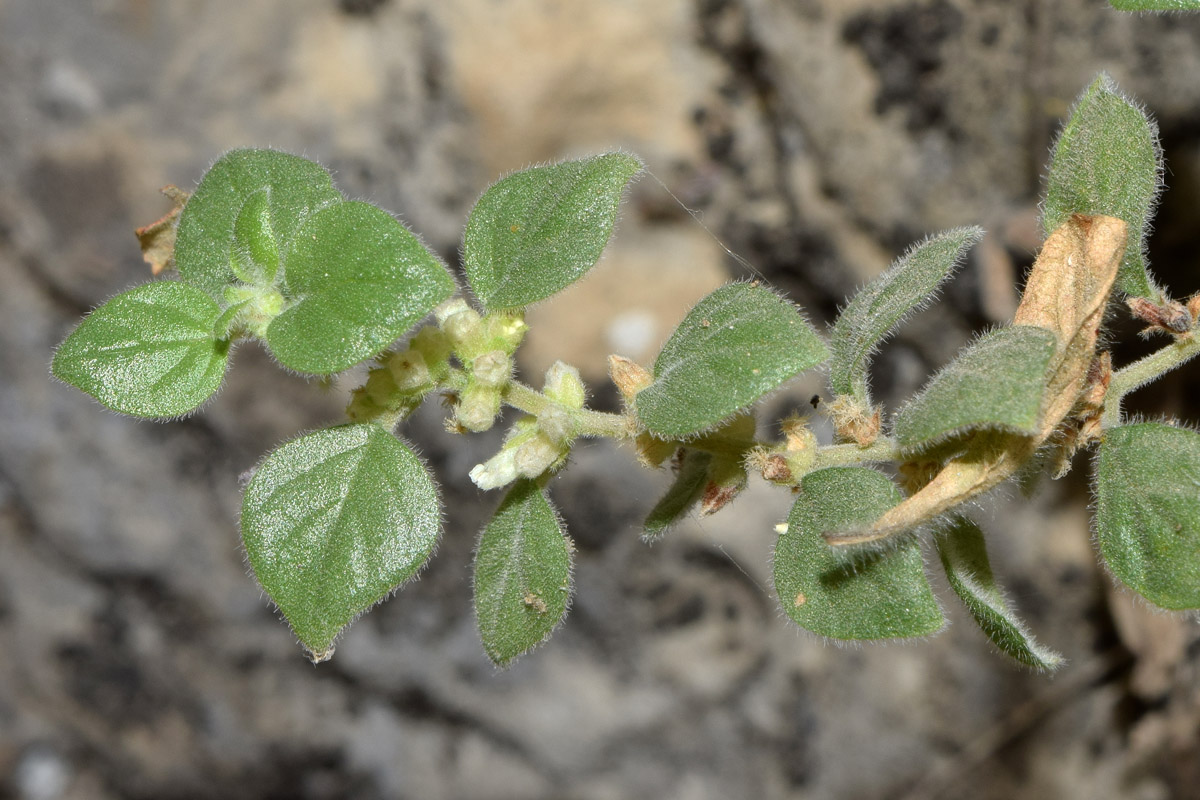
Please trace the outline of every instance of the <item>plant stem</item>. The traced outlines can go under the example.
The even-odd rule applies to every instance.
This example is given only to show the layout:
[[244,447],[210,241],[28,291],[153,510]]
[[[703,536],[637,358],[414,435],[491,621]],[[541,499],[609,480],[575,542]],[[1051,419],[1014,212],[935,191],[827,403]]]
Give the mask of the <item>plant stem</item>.
[[[578,435],[588,437],[607,437],[620,439],[629,438],[633,432],[625,416],[582,408],[584,409],[566,409],[573,417],[578,425]],[[503,402],[526,413],[536,416],[555,402],[531,387],[514,380],[509,382],[501,394]]]
[[814,469],[836,466],[844,466],[872,462],[890,462],[903,460],[896,442],[888,436],[879,436],[874,443],[866,447],[851,443],[825,446],[818,449]]
[[1101,417],[1101,428],[1109,428],[1121,424],[1121,402],[1126,395],[1155,380],[1200,353],[1200,338],[1193,333],[1178,339],[1171,344],[1125,367],[1113,374],[1106,398],[1105,409]]

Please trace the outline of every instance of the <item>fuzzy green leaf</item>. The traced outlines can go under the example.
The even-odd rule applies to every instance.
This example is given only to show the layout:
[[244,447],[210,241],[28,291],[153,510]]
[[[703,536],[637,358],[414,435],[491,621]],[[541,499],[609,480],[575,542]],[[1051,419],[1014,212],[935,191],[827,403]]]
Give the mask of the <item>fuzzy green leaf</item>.
[[534,481],[521,480],[514,485],[482,533],[475,560],[474,593],[478,627],[486,653],[498,665],[505,665],[546,639],[564,618],[570,597],[571,545],[554,510],[544,492]]
[[884,476],[870,469],[838,466],[806,474],[801,483],[800,494],[789,515],[787,532],[779,537],[774,554],[774,584],[784,610],[798,625],[818,634],[839,639],[876,639],[924,636],[940,630],[945,618],[928,584],[918,541],[912,537],[885,551],[863,553],[852,564],[831,551],[822,534],[869,524],[901,500],[897,488]]
[[270,192],[265,187],[251,195],[237,215],[234,230],[234,239],[230,265],[237,278],[248,284],[258,286],[268,286],[273,283],[279,267],[279,249],[271,223],[270,212]]
[[1103,214],[1120,218],[1128,224],[1128,241],[1118,277],[1118,287],[1128,295],[1156,298],[1159,294],[1149,273],[1146,261],[1146,240],[1151,216],[1161,184],[1162,155],[1156,126],[1136,104],[1120,93],[1114,81],[1103,72],[1080,97],[1054,147],[1043,206],[1043,224],[1047,237],[1074,213]]
[[145,284],[115,297],[89,314],[59,347],[53,359],[52,372],[56,377],[78,388],[114,411],[141,417],[176,417],[194,410],[219,389],[228,363],[229,342],[215,337],[213,328],[222,310],[206,292],[182,282],[162,280]]
[[995,581],[988,557],[983,533],[974,522],[960,516],[936,537],[938,552],[950,585],[988,638],[1001,650],[1020,662],[1039,670],[1053,670],[1062,664],[1062,656],[1038,644],[1010,608],[1001,590]]
[[1100,448],[1095,472],[1096,518],[1099,548],[1114,576],[1155,604],[1168,609],[1200,609],[1200,433],[1155,422],[1145,422],[1108,429]]
[[823,362],[830,356],[827,346],[794,305],[757,283],[734,283],[719,288],[697,303],[676,329],[656,359],[653,383],[635,397],[638,419],[652,432],[667,439],[692,435],[712,427],[771,392],[796,375]]
[[405,444],[378,425],[367,423],[335,427],[300,436],[279,447],[259,465],[244,493],[241,518],[243,542],[256,577],[316,661],[327,658],[340,631],[362,613],[378,603],[419,570],[432,553],[440,528],[440,508],[436,487],[423,464]]
[[1175,11],[1200,10],[1200,0],[1110,0],[1112,7],[1118,10],[1127,11]]
[[396,340],[454,291],[454,282],[445,267],[401,224],[380,208],[361,202],[346,202],[316,212],[298,232],[286,265],[288,288],[295,302],[271,322],[265,335],[270,349],[283,365],[303,373],[328,374],[341,371],[374,355]]
[[233,266],[235,258],[245,258],[248,242],[244,238],[240,246],[235,244],[239,217],[256,194],[264,191],[267,210],[255,220],[253,204],[242,222],[242,237],[255,228],[262,230],[265,224],[272,232],[279,259],[286,264],[288,248],[300,226],[316,210],[342,201],[343,197],[333,186],[329,173],[316,162],[272,150],[244,149],[231,151],[215,163],[186,202],[180,217],[175,248],[176,264],[182,277],[221,300],[224,288],[237,278]]
[[597,262],[612,233],[621,196],[628,182],[643,169],[642,161],[624,153],[610,153],[596,157],[524,170],[502,179],[487,190],[471,212],[464,234],[464,268],[472,290],[489,309],[522,307],[551,296],[581,278]]
[[912,247],[885,272],[857,293],[838,318],[833,328],[830,341],[832,356],[830,367],[830,385],[838,395],[852,395],[869,406],[867,378],[870,357],[881,342],[912,312],[923,307],[936,292],[940,285],[954,273],[968,250],[983,237],[983,229],[973,227],[957,229],[933,236]]
[[685,449],[676,472],[675,479],[664,496],[655,505],[645,520],[643,538],[653,540],[660,538],[667,530],[680,522],[701,499],[713,458],[710,453],[692,449]]
[[963,350],[954,361],[932,378],[925,388],[897,414],[894,425],[894,436],[903,448],[912,448],[933,443],[952,435],[974,429],[995,429],[1033,436],[1038,432],[1046,371],[1056,346],[1054,333],[1040,327],[1019,325],[996,329],[986,334]]

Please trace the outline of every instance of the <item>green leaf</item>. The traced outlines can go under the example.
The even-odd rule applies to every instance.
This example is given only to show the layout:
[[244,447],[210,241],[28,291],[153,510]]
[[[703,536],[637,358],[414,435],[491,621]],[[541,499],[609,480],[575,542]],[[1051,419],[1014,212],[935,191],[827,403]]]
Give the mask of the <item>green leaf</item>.
[[701,499],[713,458],[710,453],[692,449],[684,449],[676,470],[675,479],[666,493],[653,508],[645,520],[643,538],[649,541],[660,538],[667,530],[680,522]]
[[797,374],[822,363],[830,356],[827,346],[794,305],[757,283],[734,283],[719,288],[700,301],[681,322],[659,354],[654,367],[654,383],[636,395],[637,418],[652,432],[667,439],[692,435],[708,429],[758,400]]
[[271,322],[266,333],[267,344],[282,364],[301,373],[328,374],[346,369],[378,353],[401,336],[455,290],[454,281],[442,263],[425,248],[413,234],[383,210],[363,202],[346,202],[316,212],[298,232],[286,265],[288,287],[295,302]]
[[279,248],[271,225],[269,190],[264,188],[251,195],[239,212],[235,222],[234,245],[231,254],[231,267],[237,277],[245,283],[257,286],[271,285],[274,280],[279,266]]
[[482,533],[476,554],[474,583],[475,607],[480,635],[487,654],[498,665],[505,665],[546,639],[564,618],[570,597],[571,545],[554,510],[544,492],[534,481],[520,480],[513,486]]
[[869,361],[876,348],[904,319],[927,304],[942,283],[954,273],[968,249],[983,237],[983,229],[973,227],[957,229],[933,236],[912,247],[885,272],[857,293],[837,319],[831,334],[830,384],[834,392],[841,395],[852,395],[869,406],[867,379]]
[[1125,11],[1175,11],[1200,10],[1200,0],[1109,0],[1114,9]]
[[[343,197],[333,186],[329,173],[320,165],[306,159],[271,150],[242,149],[232,151],[217,161],[203,178],[181,213],[175,247],[176,264],[182,277],[221,300],[225,286],[235,280],[234,259],[245,255],[243,248],[249,245],[250,231],[255,227],[253,205],[246,212],[247,202],[259,192],[266,192],[266,223],[273,235],[280,258],[286,265],[288,246],[307,217],[317,210],[342,201]],[[235,246],[239,215],[245,214],[241,248]]]
[[785,612],[800,626],[815,633],[839,639],[874,639],[925,636],[941,629],[945,619],[925,576],[919,542],[910,537],[889,550],[864,553],[851,563],[832,551],[823,537],[826,532],[869,525],[901,500],[899,492],[887,478],[874,470],[856,467],[835,467],[810,473],[801,480],[800,494],[789,515],[787,530],[777,541],[773,566],[775,587]]
[[1145,244],[1151,216],[1161,184],[1162,157],[1157,128],[1139,106],[1120,93],[1114,81],[1103,72],[1079,99],[1054,148],[1043,206],[1043,226],[1047,236],[1067,220],[1073,213],[1104,214],[1122,219],[1128,224],[1128,240],[1118,279],[1118,287],[1128,295],[1157,298],[1159,293],[1148,271]]
[[997,329],[985,334],[962,351],[955,360],[930,380],[926,387],[898,413],[894,423],[894,434],[901,447],[912,448],[932,443],[958,433],[976,429],[1002,430],[1032,436],[1038,433],[1047,368],[1057,346],[1054,333],[1040,327],[1017,325]]
[[219,389],[228,363],[229,342],[215,337],[213,328],[222,310],[206,292],[181,282],[162,280],[145,284],[115,297],[89,314],[59,347],[53,359],[52,372],[56,377],[84,391],[112,410],[139,417],[176,417],[193,411]]
[[610,153],[596,157],[525,170],[502,179],[487,190],[472,210],[464,234],[464,267],[473,292],[490,309],[522,307],[551,296],[582,277],[596,263],[610,237],[624,187],[644,167],[639,159],[623,153]]
[[1108,429],[1100,447],[1095,476],[1097,533],[1100,551],[1115,577],[1157,605],[1169,609],[1200,609],[1200,433],[1155,422],[1145,422]]
[[940,558],[950,585],[988,638],[1001,650],[1018,661],[1039,670],[1054,670],[1064,661],[1060,655],[1038,644],[1010,608],[1001,590],[995,581],[988,557],[983,533],[975,523],[961,516],[956,516],[948,527],[939,533],[935,540]]
[[382,427],[368,423],[328,428],[296,438],[279,447],[259,465],[244,493],[241,521],[243,541],[254,574],[315,660],[328,659],[339,632],[360,614],[382,600],[420,569],[433,551],[440,528],[440,508],[436,487],[415,453]]

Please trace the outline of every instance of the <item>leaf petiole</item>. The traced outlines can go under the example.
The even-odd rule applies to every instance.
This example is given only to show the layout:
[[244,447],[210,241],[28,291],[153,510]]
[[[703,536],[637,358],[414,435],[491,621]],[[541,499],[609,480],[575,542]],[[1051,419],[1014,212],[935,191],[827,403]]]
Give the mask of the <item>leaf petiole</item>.
[[1124,397],[1181,365],[1200,353],[1200,339],[1194,332],[1180,337],[1169,345],[1115,372],[1108,390],[1104,412],[1101,417],[1101,427],[1107,429],[1121,424],[1121,404]]

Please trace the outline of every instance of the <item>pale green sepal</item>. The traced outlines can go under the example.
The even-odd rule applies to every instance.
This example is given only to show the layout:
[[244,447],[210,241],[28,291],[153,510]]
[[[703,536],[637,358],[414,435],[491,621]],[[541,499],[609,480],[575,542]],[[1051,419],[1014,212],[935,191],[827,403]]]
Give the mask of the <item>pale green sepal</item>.
[[486,652],[494,663],[504,666],[548,638],[565,616],[570,599],[571,545],[558,517],[543,490],[533,480],[520,480],[510,490],[482,533],[475,558],[474,601],[479,632]]
[[628,182],[644,168],[639,158],[623,153],[609,153],[596,157],[533,168],[509,175],[489,188],[471,211],[464,234],[463,247],[464,270],[475,296],[489,309],[518,308],[545,299],[576,281],[595,265],[612,233],[621,197]]
[[266,339],[271,351],[283,365],[300,372],[319,375],[336,373],[375,355],[404,334],[454,292],[455,284],[447,269],[407,229],[386,212],[365,202],[346,202],[316,212],[299,231],[286,264],[287,285],[294,301],[267,328]]
[[900,493],[884,475],[866,468],[836,467],[808,473],[800,483],[800,494],[789,515],[786,532],[780,536],[775,547],[773,568],[775,588],[785,613],[803,628],[828,637],[848,640],[917,637],[935,633],[944,625],[944,616],[926,578],[919,541],[911,537],[886,550],[860,554],[851,564],[830,550],[823,533],[868,525],[901,500]]
[[934,539],[950,585],[989,640],[1002,651],[1020,662],[1039,670],[1054,670],[1063,664],[1062,656],[1038,644],[1009,606],[994,578],[988,557],[983,533],[975,522],[957,515]]
[[222,310],[207,292],[180,281],[161,280],[145,284],[115,297],[89,314],[56,350],[51,369],[55,376],[87,393],[112,410],[135,416],[155,418],[177,417],[196,409],[219,389],[229,361],[229,341],[213,333]]
[[685,448],[679,458],[673,483],[652,509],[645,520],[643,538],[648,541],[658,540],[669,529],[683,520],[686,516],[701,500],[713,457],[709,452]]
[[188,199],[181,213],[175,247],[175,261],[182,277],[220,300],[225,286],[236,280],[233,264],[237,220],[252,195],[267,190],[267,218],[276,243],[280,261],[286,264],[288,248],[300,226],[316,210],[342,201],[343,197],[334,187],[329,173],[317,163],[293,155],[265,149],[240,149],[229,152],[214,164]]
[[1156,422],[1144,422],[1108,429],[1099,450],[1095,471],[1096,519],[1099,549],[1116,578],[1160,607],[1177,610],[1200,608],[1200,433]]
[[889,269],[858,292],[838,317],[831,334],[830,385],[838,395],[852,395],[869,406],[867,377],[870,358],[882,341],[911,313],[925,306],[935,294],[942,283],[954,273],[968,250],[983,237],[983,229],[972,227],[956,229],[932,236],[909,249]]
[[244,493],[241,520],[243,540],[251,567],[262,586],[316,661],[330,656],[335,638],[350,622],[389,595],[421,568],[433,551],[440,529],[441,512],[436,486],[416,454],[383,427],[368,422],[325,429],[296,438],[279,447],[259,465]]
[[1157,128],[1140,107],[1123,95],[1110,77],[1102,72],[1079,98],[1053,149],[1043,207],[1043,226],[1047,237],[1074,213],[1103,214],[1120,218],[1128,224],[1128,240],[1117,282],[1119,289],[1129,295],[1157,300],[1160,294],[1149,273],[1146,258],[1146,241],[1151,216],[1161,187],[1162,157]]
[[733,283],[719,288],[700,301],[685,317],[663,348],[654,364],[654,382],[635,396],[637,418],[655,435],[669,439],[694,435],[712,427],[750,405],[795,376],[826,361],[830,353],[825,343],[794,305],[758,283]]
[[1051,331],[1035,326],[1010,326],[991,331],[964,349],[953,362],[932,378],[925,388],[896,415],[893,432],[897,442],[905,449],[920,447],[972,429],[994,429],[1033,436],[1038,433],[1047,368],[1056,348],[1056,337]]

